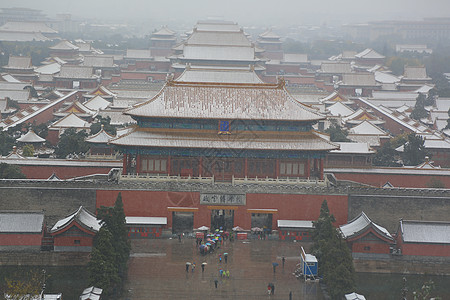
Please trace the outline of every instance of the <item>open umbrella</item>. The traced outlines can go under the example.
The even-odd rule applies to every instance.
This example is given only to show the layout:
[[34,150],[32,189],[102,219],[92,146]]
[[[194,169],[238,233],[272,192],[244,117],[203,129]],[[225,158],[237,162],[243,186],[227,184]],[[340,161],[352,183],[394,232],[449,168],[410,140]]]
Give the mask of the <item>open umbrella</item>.
[[186,262],[186,265],[191,265],[191,262]]
[[209,227],[205,226],[202,226],[197,229],[197,230],[201,231],[205,231],[209,230]]
[[255,232],[261,232],[264,230],[258,227],[254,227],[250,229]]
[[207,263],[205,262],[203,262],[202,265],[207,265]]
[[272,265],[275,267],[279,265],[277,262],[273,262]]
[[244,231],[244,229],[242,227],[238,226],[235,227],[231,229],[234,231]]

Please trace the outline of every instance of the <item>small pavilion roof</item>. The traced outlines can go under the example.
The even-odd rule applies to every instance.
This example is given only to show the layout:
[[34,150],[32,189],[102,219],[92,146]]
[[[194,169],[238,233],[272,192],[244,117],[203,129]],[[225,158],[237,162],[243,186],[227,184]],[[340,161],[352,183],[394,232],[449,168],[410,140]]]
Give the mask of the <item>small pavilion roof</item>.
[[363,121],[367,120],[377,125],[384,124],[385,122],[369,112],[362,108],[361,108],[354,112],[354,113],[343,118],[344,123],[354,124],[358,124],[362,122]]
[[143,103],[128,109],[124,113],[132,116],[141,117],[193,118],[202,119],[247,119],[270,120],[309,121],[321,120],[326,118],[315,109],[299,102],[288,93],[282,82],[278,84],[232,84],[210,83],[186,83],[169,81],[155,97]]
[[107,144],[110,140],[114,138],[116,136],[111,135],[105,131],[103,125],[101,126],[101,130],[95,134],[88,137],[87,137],[85,141],[90,143],[101,144]]
[[64,218],[60,220],[54,225],[50,231],[50,233],[54,233],[63,229],[70,225],[75,220],[78,224],[87,229],[94,232],[98,232],[101,226],[101,220],[98,220],[95,215],[94,215],[82,206],[80,206],[77,211]]
[[345,117],[350,115],[354,113],[354,109],[353,111],[351,108],[340,102],[337,102],[332,105],[326,108],[333,116],[340,116]]
[[365,120],[349,130],[349,133],[355,134],[370,135],[387,135],[387,133],[377,126],[371,122]]
[[51,128],[90,128],[89,123],[79,117],[72,112],[71,113],[59,120],[55,122],[51,125]]
[[87,108],[94,111],[103,110],[105,109],[112,104],[111,102],[105,99],[99,95],[96,95],[96,96],[84,103],[83,105]]
[[259,35],[259,37],[265,39],[265,38],[270,39],[280,39],[280,36],[279,36],[273,32],[273,31],[270,27],[269,29]]
[[336,91],[334,91],[329,95],[325,97],[320,99],[320,102],[327,104],[333,104],[337,102],[341,102],[345,104],[352,104],[355,102],[342,95]]
[[54,115],[59,116],[64,115],[68,113],[74,113],[78,115],[92,116],[96,114],[96,110],[91,109],[86,106],[82,104],[78,101],[74,101],[71,105],[65,108],[58,112],[54,113]]
[[44,220],[44,212],[35,212],[13,211],[0,211],[0,233],[38,233],[42,232],[43,228]]
[[357,54],[355,56],[356,58],[371,59],[384,59],[385,57],[374,50],[369,48],[368,48]]
[[63,40],[56,44],[56,45],[49,47],[49,49],[54,50],[78,50],[79,48],[79,47],[66,40]]
[[24,143],[41,143],[45,141],[45,139],[38,136],[31,128],[26,134],[21,136],[20,138],[16,139],[16,141]]
[[159,35],[166,36],[173,36],[177,33],[176,32],[170,29],[166,26],[162,26],[160,29],[152,33],[152,36],[161,36]]
[[101,296],[103,289],[92,286],[88,288],[87,288],[83,291],[81,297],[80,295],[80,300],[99,300]]
[[363,211],[359,216],[352,220],[347,224],[340,226],[339,228],[345,240],[346,239],[351,238],[357,236],[365,231],[371,226],[374,230],[387,239],[393,241],[392,235],[383,227],[375,223],[369,219],[367,215]]
[[401,234],[402,238],[404,242],[415,243],[429,243],[450,244],[450,222],[439,222],[417,221],[400,220],[399,232],[397,234]]

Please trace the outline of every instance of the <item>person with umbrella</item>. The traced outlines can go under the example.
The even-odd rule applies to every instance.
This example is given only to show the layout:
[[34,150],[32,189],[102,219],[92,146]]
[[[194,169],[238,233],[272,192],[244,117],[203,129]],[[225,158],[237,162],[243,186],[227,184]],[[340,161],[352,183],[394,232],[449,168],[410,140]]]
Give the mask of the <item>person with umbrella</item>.
[[275,262],[272,263],[273,267],[273,273],[277,272],[276,271],[276,268],[279,264]]
[[206,261],[205,263],[204,261],[201,265],[202,271],[203,274],[205,267],[205,265],[207,265]]
[[227,254],[225,251],[224,256],[225,263],[227,263],[228,256],[228,252]]
[[189,270],[189,268],[191,264],[190,262],[186,262],[186,272],[190,271]]

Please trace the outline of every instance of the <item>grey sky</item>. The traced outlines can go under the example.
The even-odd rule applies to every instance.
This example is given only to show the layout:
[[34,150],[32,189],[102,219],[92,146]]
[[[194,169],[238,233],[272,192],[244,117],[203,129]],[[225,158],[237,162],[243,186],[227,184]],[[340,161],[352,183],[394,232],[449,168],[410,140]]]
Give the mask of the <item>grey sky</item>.
[[450,0],[431,0],[427,1],[407,0],[325,0],[318,1],[310,0],[221,0],[164,0],[160,1],[144,0],[77,0],[73,1],[65,0],[16,0],[14,1],[5,1],[0,7],[26,7],[40,9],[50,16],[60,13],[70,13],[78,17],[109,19],[145,21],[156,23],[170,23],[174,21],[191,24],[200,19],[213,16],[235,21],[242,25],[261,24],[273,26],[279,24],[287,25],[316,22],[318,23],[340,21],[344,23],[360,21],[391,19],[419,19],[425,17],[450,17]]

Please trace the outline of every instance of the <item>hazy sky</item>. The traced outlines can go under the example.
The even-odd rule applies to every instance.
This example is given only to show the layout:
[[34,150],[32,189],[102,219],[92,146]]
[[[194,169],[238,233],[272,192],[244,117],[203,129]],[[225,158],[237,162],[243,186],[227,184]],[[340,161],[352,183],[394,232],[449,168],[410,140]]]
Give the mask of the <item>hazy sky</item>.
[[419,19],[425,17],[450,17],[450,0],[430,0],[426,1],[410,0],[307,0],[211,0],[163,0],[159,1],[147,0],[22,0],[7,1],[2,0],[0,7],[28,7],[42,10],[51,17],[57,13],[70,13],[78,17],[109,19],[145,21],[157,23],[169,23],[173,21],[194,24],[197,20],[212,16],[234,21],[247,26],[251,24],[271,26],[281,24],[286,25],[308,23],[315,21],[318,23],[339,21],[343,23],[385,19]]

